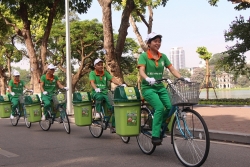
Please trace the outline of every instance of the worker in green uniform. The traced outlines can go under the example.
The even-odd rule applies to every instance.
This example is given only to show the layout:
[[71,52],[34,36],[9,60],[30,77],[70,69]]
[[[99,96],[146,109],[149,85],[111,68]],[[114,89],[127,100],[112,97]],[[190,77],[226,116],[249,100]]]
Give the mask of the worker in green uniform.
[[[93,99],[94,99],[96,103],[95,102],[96,109],[98,113],[101,112],[101,102],[104,100],[110,113],[112,113],[112,107],[108,98],[108,81],[111,81],[117,85],[123,86],[126,87],[126,84],[123,84],[113,77],[105,70],[104,69],[103,62],[104,61],[99,58],[94,61],[94,70],[90,72],[89,77],[90,82],[92,89],[91,95]],[[114,130],[115,125],[114,116],[112,116],[112,125],[110,128],[111,133],[115,133],[115,128]]]
[[147,52],[142,53],[139,57],[138,61],[138,65],[140,76],[142,79],[141,88],[142,96],[155,110],[152,128],[152,143],[155,145],[160,145],[162,141],[162,137],[160,135],[161,126],[165,123],[169,112],[171,108],[171,104],[169,96],[167,91],[162,82],[156,84],[156,80],[162,79],[164,68],[165,66],[175,77],[183,79],[179,73],[172,65],[166,55],[158,51],[161,45],[162,39],[162,35],[153,32],[153,33],[148,34],[146,41],[148,48]]
[[58,79],[58,76],[54,75],[54,74],[56,67],[52,64],[51,63],[48,67],[46,74],[42,75],[40,79],[40,87],[42,94],[41,93],[41,98],[44,104],[44,112],[42,116],[41,120],[45,120],[47,116],[48,110],[52,110],[51,102],[52,100],[52,96],[54,92],[55,92],[57,88],[68,90],[68,88],[63,86]]
[[20,80],[20,74],[19,72],[15,70],[13,73],[13,75],[14,79],[10,80],[9,83],[9,90],[7,90],[11,93],[9,93],[9,97],[11,101],[12,105],[12,112],[10,116],[10,119],[13,119],[14,117],[14,113],[15,115],[16,108],[18,108],[19,102],[19,96],[23,94],[23,88],[26,88],[27,89],[25,85],[24,81]]

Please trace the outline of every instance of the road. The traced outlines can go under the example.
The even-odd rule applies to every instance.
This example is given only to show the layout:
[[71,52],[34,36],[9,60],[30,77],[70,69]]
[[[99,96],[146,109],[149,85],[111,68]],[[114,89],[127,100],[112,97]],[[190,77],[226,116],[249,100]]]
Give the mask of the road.
[[[54,123],[49,131],[44,131],[40,128],[39,123],[33,123],[30,129],[26,128],[22,117],[19,123],[16,127],[11,125],[9,119],[0,119],[0,167],[49,167],[72,167],[76,166],[83,167],[94,167],[98,166],[105,167],[126,167],[130,166],[143,167],[151,167],[156,166],[161,167],[165,166],[172,167],[179,167],[183,166],[176,157],[171,144],[170,143],[170,137],[163,141],[163,145],[157,147],[155,151],[152,155],[146,155],[142,153],[137,144],[135,136],[134,138],[133,136],[128,144],[123,143],[117,134],[110,134],[108,130],[104,131],[103,135],[99,138],[93,138],[90,133],[87,127],[81,127],[71,124],[71,134],[67,134],[63,128],[63,125],[58,123]],[[211,142],[210,152],[206,162],[204,163],[203,167],[225,167],[232,166],[249,167],[250,147],[249,145],[242,145],[227,143]]]

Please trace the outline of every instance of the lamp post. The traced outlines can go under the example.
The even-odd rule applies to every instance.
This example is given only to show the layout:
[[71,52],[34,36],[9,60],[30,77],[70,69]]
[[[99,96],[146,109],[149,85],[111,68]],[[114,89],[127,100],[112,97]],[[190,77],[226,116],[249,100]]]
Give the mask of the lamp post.
[[66,32],[66,69],[67,67],[66,71],[67,85],[69,89],[67,93],[67,113],[69,114],[73,114],[72,111],[72,104],[71,106],[72,98],[72,88],[71,83],[72,79],[71,66],[71,56],[70,39],[70,34],[69,17],[69,0],[65,0],[65,10]]

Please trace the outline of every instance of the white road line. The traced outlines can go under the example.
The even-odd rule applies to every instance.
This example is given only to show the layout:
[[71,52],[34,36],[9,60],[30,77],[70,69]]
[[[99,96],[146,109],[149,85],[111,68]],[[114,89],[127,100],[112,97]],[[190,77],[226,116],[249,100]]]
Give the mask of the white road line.
[[0,155],[6,156],[6,157],[10,158],[14,157],[18,157],[19,155],[9,152],[0,148]]

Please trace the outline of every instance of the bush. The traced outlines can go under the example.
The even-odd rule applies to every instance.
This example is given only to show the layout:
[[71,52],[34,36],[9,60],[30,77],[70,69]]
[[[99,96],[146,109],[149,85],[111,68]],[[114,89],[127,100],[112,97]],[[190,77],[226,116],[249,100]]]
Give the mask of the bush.
[[248,99],[201,99],[199,100],[199,104],[206,105],[250,105],[250,98],[246,98]]

